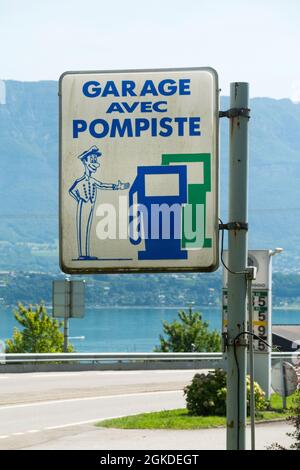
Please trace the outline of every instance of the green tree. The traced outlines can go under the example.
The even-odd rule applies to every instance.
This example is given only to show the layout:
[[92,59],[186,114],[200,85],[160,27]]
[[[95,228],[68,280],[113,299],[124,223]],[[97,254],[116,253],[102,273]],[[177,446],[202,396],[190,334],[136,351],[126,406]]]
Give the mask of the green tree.
[[[47,313],[45,306],[41,303],[32,308],[31,304],[28,308],[19,303],[17,308],[14,312],[14,316],[17,321],[24,329],[21,330],[15,326],[12,338],[6,341],[6,353],[54,353],[63,352],[64,337],[60,329],[62,327],[62,323],[51,317]],[[70,344],[67,352],[72,352],[74,348]]]
[[168,338],[166,340],[161,334],[159,337],[160,341],[160,345],[153,350],[159,352],[214,352],[221,350],[221,336],[216,330],[212,331],[209,331],[209,323],[202,320],[202,316],[200,312],[193,312],[191,307],[187,312],[183,311],[179,311],[178,315],[180,321],[174,320],[171,324],[163,320],[163,329]]

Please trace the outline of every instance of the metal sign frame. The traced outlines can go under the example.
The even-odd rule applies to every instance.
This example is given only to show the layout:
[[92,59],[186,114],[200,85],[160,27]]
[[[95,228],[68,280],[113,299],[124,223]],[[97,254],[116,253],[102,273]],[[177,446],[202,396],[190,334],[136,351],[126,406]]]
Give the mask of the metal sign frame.
[[[210,272],[216,270],[219,265],[219,231],[218,227],[219,199],[219,98],[218,77],[216,71],[210,67],[193,67],[191,68],[176,68],[148,69],[89,71],[75,71],[65,72],[59,79],[59,172],[59,231],[60,235],[59,240],[60,266],[63,271],[68,274],[92,274],[103,273],[168,272]],[[212,137],[211,137],[215,171],[212,175],[213,186],[212,207],[215,208],[215,214],[211,224],[214,238],[213,245],[213,260],[210,265],[204,266],[189,266],[182,264],[181,266],[169,265],[150,267],[142,266],[140,262],[137,266],[121,266],[117,263],[113,266],[100,267],[86,263],[79,267],[69,266],[64,262],[62,236],[63,231],[62,196],[62,164],[62,140],[63,136],[62,127],[63,100],[62,95],[62,84],[64,79],[67,75],[118,74],[148,74],[182,72],[197,72],[199,71],[208,72],[212,75],[214,87],[211,99],[213,116],[212,117],[211,127]],[[161,165],[172,165],[172,158],[168,154],[162,156],[165,160]],[[181,162],[175,164],[179,168]],[[180,159],[180,155],[176,155]]]
[[[52,314],[54,318],[62,318],[66,319],[73,318],[83,318],[85,313],[85,280],[72,280],[66,279],[64,280],[54,280],[52,284],[52,303],[53,309]],[[61,300],[62,301],[58,302],[58,296],[61,296]]]

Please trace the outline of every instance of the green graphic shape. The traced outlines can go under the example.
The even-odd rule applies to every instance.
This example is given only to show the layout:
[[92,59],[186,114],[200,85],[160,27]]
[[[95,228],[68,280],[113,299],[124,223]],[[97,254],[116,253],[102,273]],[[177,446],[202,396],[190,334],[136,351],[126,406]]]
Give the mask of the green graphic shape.
[[[211,155],[208,153],[198,153],[196,154],[162,154],[162,165],[166,165],[188,163],[199,163],[199,165],[203,166],[203,182],[195,184],[188,184],[188,203],[183,207],[182,228],[182,247],[187,249],[192,248],[212,248],[212,239],[207,237],[206,236],[206,193],[211,191]],[[191,232],[195,234],[192,240],[189,235]]]

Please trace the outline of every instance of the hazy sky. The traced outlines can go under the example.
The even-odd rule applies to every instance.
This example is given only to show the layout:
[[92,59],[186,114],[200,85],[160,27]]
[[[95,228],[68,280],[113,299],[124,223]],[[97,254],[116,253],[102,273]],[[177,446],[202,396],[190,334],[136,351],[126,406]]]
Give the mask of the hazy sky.
[[0,0],[0,42],[1,46],[0,69],[0,79],[31,80],[58,79],[61,73],[67,70],[93,70],[201,66],[212,66],[218,71],[222,94],[229,94],[229,83],[233,81],[250,81],[251,96],[268,96],[278,98],[289,97],[300,102],[300,62],[299,57],[300,35],[300,0],[294,0],[109,0]]

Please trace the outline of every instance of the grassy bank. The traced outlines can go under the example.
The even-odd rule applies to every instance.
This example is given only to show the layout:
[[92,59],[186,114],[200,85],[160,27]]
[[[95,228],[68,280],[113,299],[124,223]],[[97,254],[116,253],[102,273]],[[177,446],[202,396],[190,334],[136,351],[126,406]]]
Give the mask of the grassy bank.
[[[174,410],[167,410],[156,412],[146,413],[98,422],[96,426],[110,428],[133,429],[161,429],[188,430],[226,426],[226,417],[220,416],[193,416],[189,415],[186,409],[176,409]],[[288,410],[282,410],[282,398],[274,394],[271,398],[269,410],[257,413],[256,422],[268,420],[284,420],[290,414],[289,409],[291,405],[292,396],[287,399]]]

